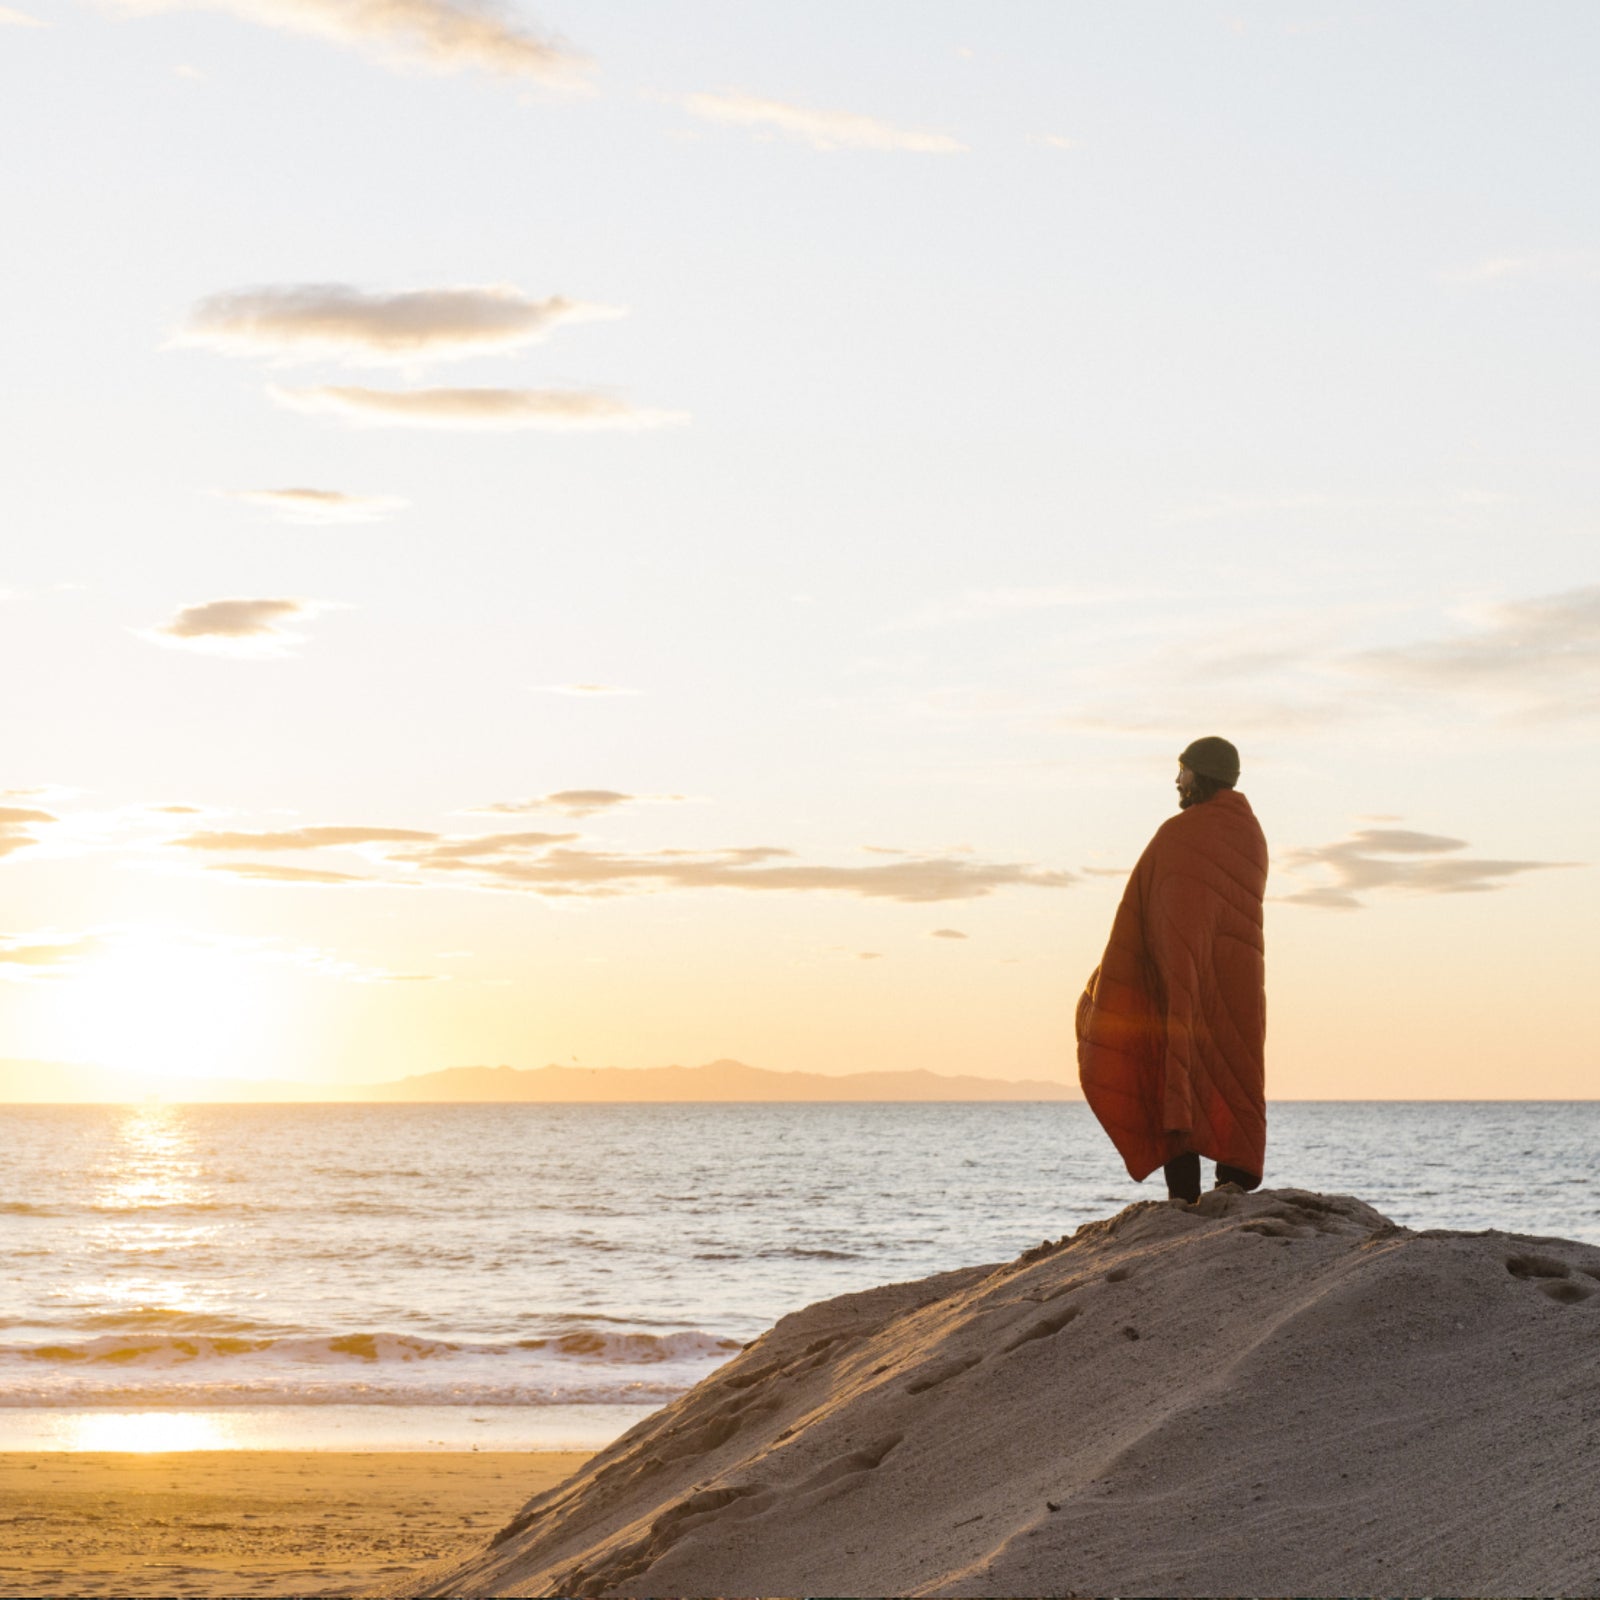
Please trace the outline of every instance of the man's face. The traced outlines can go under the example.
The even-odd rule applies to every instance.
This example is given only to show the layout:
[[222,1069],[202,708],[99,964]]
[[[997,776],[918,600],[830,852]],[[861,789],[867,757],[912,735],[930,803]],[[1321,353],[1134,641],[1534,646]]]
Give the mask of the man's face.
[[1179,808],[1184,811],[1197,802],[1195,787],[1195,774],[1180,762],[1176,782]]

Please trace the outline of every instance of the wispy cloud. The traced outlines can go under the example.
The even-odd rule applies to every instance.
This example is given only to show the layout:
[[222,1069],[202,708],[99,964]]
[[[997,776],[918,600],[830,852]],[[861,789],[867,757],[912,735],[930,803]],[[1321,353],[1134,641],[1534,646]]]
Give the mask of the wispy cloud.
[[1470,630],[1455,637],[1361,652],[1346,658],[1346,664],[1359,673],[1405,687],[1493,698],[1523,714],[1549,718],[1600,713],[1600,584],[1548,595],[1478,607],[1467,614]]
[[357,494],[334,490],[308,487],[287,487],[272,489],[222,491],[225,497],[262,507],[275,513],[279,520],[297,524],[320,525],[368,523],[384,519],[405,508],[409,503],[399,496],[375,494]]
[[[1457,610],[1454,630],[1399,618],[1391,608],[1298,605],[1176,618],[1160,629],[1097,627],[1092,652],[1079,639],[1065,652],[1035,651],[1033,678],[1002,687],[961,683],[882,691],[874,702],[886,712],[947,720],[979,720],[1094,734],[1124,741],[1179,738],[1178,748],[1201,727],[1251,741],[1293,739],[1368,724],[1398,731],[1429,717],[1429,728],[1446,738],[1451,708],[1528,727],[1600,717],[1600,584],[1545,595],[1483,602]],[[928,608],[899,624],[920,627],[1007,613],[1012,593],[993,590]],[[1030,603],[1073,603],[1073,590],[1021,592]],[[1400,643],[1357,644],[1386,634]]]
[[840,866],[800,863],[791,851],[771,846],[709,851],[666,850],[633,854],[554,847],[531,859],[519,856],[470,862],[436,862],[432,870],[470,871],[486,886],[526,890],[547,896],[600,897],[674,890],[721,889],[774,892],[820,892],[913,903],[977,899],[1007,887],[1062,889],[1075,881],[1074,875],[1020,863],[989,863],[970,858],[908,857],[880,865]]
[[493,803],[473,809],[484,814],[522,814],[546,810],[555,810],[573,817],[582,817],[613,810],[626,805],[676,802],[684,800],[686,796],[675,794],[643,795],[603,789],[569,789],[526,799]]
[[423,866],[438,866],[540,850],[555,844],[571,842],[581,836],[574,833],[560,833],[521,831],[476,836],[432,845],[420,850],[404,852],[394,858],[407,864]]
[[219,10],[257,23],[361,47],[396,65],[415,64],[442,71],[475,68],[506,75],[531,77],[556,85],[575,86],[584,58],[522,20],[508,7],[479,0],[119,0],[126,9],[139,12],[179,9]]
[[459,358],[514,349],[540,340],[561,323],[619,317],[623,310],[558,297],[535,299],[510,286],[472,286],[381,293],[345,284],[302,284],[253,288],[214,295],[197,304],[175,342],[204,347],[223,353],[284,361],[332,358],[358,363],[402,363]]
[[578,682],[576,683],[536,685],[533,692],[557,694],[567,696],[634,696],[643,692],[635,688],[600,683]]
[[286,830],[258,831],[204,831],[181,836],[171,841],[177,847],[203,851],[299,851],[332,848],[346,848],[379,843],[416,843],[436,840],[440,835],[430,831],[388,827],[318,825]]
[[4,6],[0,6],[0,26],[6,26],[30,28],[41,28],[47,25],[44,21],[29,14]]
[[361,875],[344,873],[323,869],[304,868],[274,863],[213,863],[208,865],[207,870],[242,879],[299,885],[343,886],[347,885],[380,883],[384,881]]
[[[353,848],[399,875],[361,876],[254,860],[215,863],[210,870],[279,883],[317,886],[449,884],[461,888],[532,892],[547,897],[596,898],[703,889],[829,893],[912,903],[970,900],[1012,887],[1062,889],[1078,881],[1075,874],[1024,862],[987,862],[965,847],[940,853],[874,851],[885,859],[861,866],[803,862],[793,850],[772,846],[707,849],[669,848],[638,852],[582,847],[580,834],[568,831],[503,831],[454,837],[428,830],[358,825],[311,825],[289,829],[195,831],[167,840],[169,846],[206,855],[232,853],[253,856]],[[549,807],[580,816],[655,797],[625,795],[618,791],[565,791],[508,809]],[[955,929],[937,937],[964,937]]]
[[1360,896],[1373,891],[1398,891],[1428,894],[1483,893],[1504,888],[1511,879],[1527,872],[1579,865],[1571,862],[1475,858],[1457,854],[1467,848],[1465,840],[1398,828],[1365,828],[1330,844],[1291,850],[1275,863],[1294,877],[1319,877],[1324,879],[1280,898],[1292,903],[1342,910],[1361,909],[1366,902]]
[[142,637],[166,645],[229,655],[278,656],[289,654],[289,647],[304,640],[281,625],[324,608],[325,604],[301,599],[267,598],[263,599],[222,599],[181,608],[167,625],[143,632]]
[[1444,277],[1452,281],[1467,283],[1590,281],[1600,279],[1600,248],[1584,248],[1511,254],[1488,258],[1473,264],[1447,272]]
[[0,977],[27,979],[49,976],[68,971],[100,949],[100,941],[92,936],[77,936],[66,938],[47,934],[22,937],[0,936]]
[[686,413],[639,409],[618,398],[595,391],[494,388],[431,388],[404,390],[382,390],[356,386],[329,386],[299,389],[270,388],[271,397],[281,405],[310,414],[332,415],[354,422],[378,425],[480,429],[644,429],[687,422]]
[[931,930],[929,937],[944,940],[954,940],[963,941],[968,939],[968,934],[954,928],[944,927]]
[[820,151],[847,149],[943,154],[964,152],[968,147],[949,135],[904,129],[870,116],[847,111],[805,107],[732,90],[691,94],[680,102],[692,114],[705,120],[799,139]]
[[1083,148],[1083,142],[1063,135],[1055,134],[1031,134],[1028,141],[1050,148],[1063,151],[1073,151]]
[[58,820],[54,814],[33,808],[11,807],[0,807],[0,858],[39,842],[34,830],[38,826],[52,823]]

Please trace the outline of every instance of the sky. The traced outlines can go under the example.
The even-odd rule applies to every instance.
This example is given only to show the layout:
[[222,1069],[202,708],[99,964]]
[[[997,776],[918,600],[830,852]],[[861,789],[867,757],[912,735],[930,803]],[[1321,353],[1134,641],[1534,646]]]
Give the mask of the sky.
[[358,1084],[468,1063],[650,1066],[730,1057],[782,1071],[909,1069],[1072,1080],[1072,1014],[1134,860],[1172,806],[1176,752],[1203,733],[1231,737],[1270,846],[1268,1095],[1284,1098],[1583,1098],[1595,1093],[1600,677],[1596,327],[1600,293],[1600,13],[1589,3],[1031,0],[473,6],[462,0],[10,0],[0,7],[0,187],[6,212],[0,637],[11,708],[0,766],[0,1057],[107,1064],[136,1086],[162,1072]]

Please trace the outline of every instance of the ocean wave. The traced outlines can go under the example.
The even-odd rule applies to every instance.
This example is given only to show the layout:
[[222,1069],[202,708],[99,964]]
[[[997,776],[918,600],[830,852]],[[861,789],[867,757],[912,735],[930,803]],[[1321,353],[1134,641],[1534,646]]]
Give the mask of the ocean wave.
[[662,1335],[579,1329],[563,1333],[512,1341],[450,1341],[384,1331],[313,1335],[244,1336],[224,1333],[106,1334],[73,1341],[0,1345],[0,1373],[17,1363],[40,1363],[58,1367],[168,1369],[198,1363],[216,1364],[239,1360],[320,1367],[387,1366],[407,1363],[502,1358],[523,1362],[536,1352],[544,1362],[589,1363],[623,1366],[722,1361],[742,1347],[737,1340],[697,1330]]
[[62,1324],[85,1330],[92,1329],[136,1330],[153,1329],[205,1337],[234,1336],[278,1336],[290,1331],[279,1324],[264,1323],[173,1307],[140,1305],[114,1311],[84,1314]]
[[698,1331],[687,1331],[664,1335],[606,1332],[590,1329],[579,1329],[550,1338],[518,1341],[518,1349],[545,1349],[555,1355],[622,1363],[650,1363],[672,1360],[690,1360],[714,1357],[724,1359],[742,1347],[740,1341]]
[[655,1335],[589,1328],[514,1341],[445,1340],[388,1331],[257,1336],[116,1333],[48,1342],[0,1344],[0,1408],[31,1405],[292,1405],[306,1403],[440,1405],[660,1404],[679,1396],[741,1348],[737,1340],[695,1329]]
[[826,1248],[815,1248],[796,1246],[789,1246],[755,1252],[758,1257],[765,1259],[790,1259],[836,1261],[848,1261],[864,1259],[859,1252],[843,1251]]

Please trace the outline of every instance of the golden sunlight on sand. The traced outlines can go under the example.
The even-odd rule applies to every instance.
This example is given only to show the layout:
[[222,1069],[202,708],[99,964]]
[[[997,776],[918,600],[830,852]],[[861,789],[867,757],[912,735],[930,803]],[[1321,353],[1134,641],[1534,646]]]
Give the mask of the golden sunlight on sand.
[[176,1434],[164,1452],[150,1443],[169,1423],[196,1424],[200,1419],[179,1414],[142,1436],[131,1418],[116,1418],[114,1447],[121,1453],[0,1453],[0,1595],[279,1595],[349,1591],[395,1579],[445,1552],[465,1553],[483,1542],[536,1489],[554,1486],[583,1464],[582,1454],[428,1453],[355,1454],[235,1450],[185,1451]]

